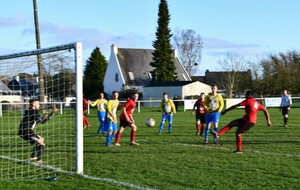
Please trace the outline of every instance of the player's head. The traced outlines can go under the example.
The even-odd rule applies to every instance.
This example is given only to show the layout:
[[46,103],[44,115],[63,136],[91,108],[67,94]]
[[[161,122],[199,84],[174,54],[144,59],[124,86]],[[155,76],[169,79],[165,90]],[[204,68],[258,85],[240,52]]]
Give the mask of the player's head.
[[168,95],[165,91],[163,94],[163,98],[166,99],[168,99]]
[[283,91],[283,95],[287,95],[288,93],[288,92],[285,88]]
[[101,92],[99,94],[99,99],[103,99],[104,98],[104,94],[105,93]]
[[37,98],[34,98],[29,101],[31,109],[32,108],[38,110],[40,106],[39,101]]
[[200,94],[200,99],[203,100],[205,99],[205,93],[203,92],[201,93]]
[[217,93],[218,88],[217,84],[213,83],[211,86],[211,88],[213,93]]
[[113,99],[116,99],[114,100],[118,99],[119,95],[120,94],[116,91],[113,91],[112,93]]
[[132,100],[137,101],[139,97],[139,93],[137,92],[133,92],[132,96]]
[[253,92],[251,90],[247,90],[245,94],[245,96],[246,98],[253,97]]

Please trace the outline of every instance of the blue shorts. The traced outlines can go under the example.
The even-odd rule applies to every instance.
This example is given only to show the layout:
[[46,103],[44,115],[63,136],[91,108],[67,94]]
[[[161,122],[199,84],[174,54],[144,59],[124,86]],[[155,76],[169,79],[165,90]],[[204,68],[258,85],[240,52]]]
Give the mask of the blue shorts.
[[98,115],[99,122],[101,122],[101,123],[105,121],[107,117],[107,112],[103,112],[97,111]]
[[104,131],[113,132],[117,132],[118,128],[117,129],[117,124],[113,122],[109,121],[107,122],[106,123],[104,129]]
[[162,116],[162,120],[163,124],[167,119],[170,123],[173,121],[173,115],[171,114],[163,114]]
[[206,121],[207,124],[211,124],[212,122],[214,123],[218,123],[220,119],[220,113],[218,112],[215,112],[211,113],[206,113],[205,117]]

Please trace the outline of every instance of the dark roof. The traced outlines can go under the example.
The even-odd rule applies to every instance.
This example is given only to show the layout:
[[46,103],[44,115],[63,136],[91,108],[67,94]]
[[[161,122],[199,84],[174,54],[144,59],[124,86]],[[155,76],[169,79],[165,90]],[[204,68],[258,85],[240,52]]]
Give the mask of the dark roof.
[[193,83],[195,81],[174,81],[170,82],[155,82],[150,84],[144,87],[155,87],[170,86],[185,86],[185,85]]
[[[144,86],[148,84],[150,84],[151,80],[150,73],[153,69],[153,67],[149,64],[154,60],[152,59],[153,55],[152,54],[154,50],[150,49],[142,49],[122,48],[118,48],[118,51],[117,56],[121,69],[126,84],[136,85],[140,85]],[[183,81],[190,80],[187,74],[177,58],[174,58],[174,60],[176,68],[177,76],[179,80],[179,81]],[[186,77],[185,79],[182,75],[183,73]],[[131,72],[133,76],[130,77]]]

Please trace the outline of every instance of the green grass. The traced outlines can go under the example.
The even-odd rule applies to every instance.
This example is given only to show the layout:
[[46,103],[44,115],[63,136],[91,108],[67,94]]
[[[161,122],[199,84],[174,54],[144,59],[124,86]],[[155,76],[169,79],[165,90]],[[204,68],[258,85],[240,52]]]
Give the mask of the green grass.
[[[300,172],[300,147],[300,129],[298,125],[298,115],[300,108],[290,110],[288,128],[282,128],[282,117],[277,108],[269,109],[273,126],[268,128],[263,114],[259,113],[257,125],[247,133],[243,135],[243,155],[231,153],[235,148],[234,128],[219,139],[219,144],[203,145],[203,137],[195,136],[195,129],[194,118],[189,111],[179,111],[174,117],[174,126],[172,134],[167,134],[167,124],[162,134],[158,136],[158,130],[161,113],[155,109],[142,109],[140,113],[134,113],[134,117],[138,127],[136,141],[142,145],[136,147],[129,146],[130,128],[126,128],[121,138],[122,147],[104,147],[105,136],[96,134],[99,123],[94,109],[88,117],[92,125],[91,129],[84,129],[84,176],[57,173],[58,180],[51,182],[44,180],[6,180],[0,182],[0,189],[136,189],[140,188],[180,190],[185,189],[298,189]],[[244,111],[241,109],[232,111],[221,117],[220,128],[228,122],[243,115]],[[156,126],[151,128],[145,126],[144,122],[147,117],[155,118]]]

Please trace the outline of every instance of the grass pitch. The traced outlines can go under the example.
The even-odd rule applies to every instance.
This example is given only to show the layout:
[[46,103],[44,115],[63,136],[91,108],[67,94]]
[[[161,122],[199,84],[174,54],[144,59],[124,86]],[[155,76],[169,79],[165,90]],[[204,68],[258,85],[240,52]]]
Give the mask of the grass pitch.
[[[121,138],[122,147],[105,147],[105,135],[97,134],[98,124],[96,110],[92,110],[88,118],[92,125],[91,129],[84,129],[84,175],[73,175],[57,172],[58,179],[52,183],[44,180],[1,181],[0,189],[165,189],[169,190],[208,189],[298,189],[300,173],[300,130],[298,118],[299,108],[290,109],[288,128],[282,128],[282,117],[277,108],[269,109],[273,126],[268,129],[263,113],[259,113],[256,126],[243,135],[243,155],[231,153],[236,149],[235,142],[235,127],[219,139],[219,144],[203,145],[204,137],[196,136],[195,120],[190,111],[183,112],[181,106],[179,111],[174,117],[174,125],[172,134],[167,134],[168,124],[164,129],[162,134],[158,135],[159,124],[161,119],[161,115],[158,109],[141,109],[141,113],[134,112],[134,116],[138,129],[136,140],[141,146],[129,146],[130,128],[126,128]],[[232,120],[243,116],[244,112],[242,109],[232,111],[221,117],[220,128]],[[150,117],[156,120],[156,127],[146,127],[145,120]],[[212,135],[209,135],[210,141],[212,141]]]

